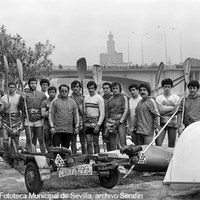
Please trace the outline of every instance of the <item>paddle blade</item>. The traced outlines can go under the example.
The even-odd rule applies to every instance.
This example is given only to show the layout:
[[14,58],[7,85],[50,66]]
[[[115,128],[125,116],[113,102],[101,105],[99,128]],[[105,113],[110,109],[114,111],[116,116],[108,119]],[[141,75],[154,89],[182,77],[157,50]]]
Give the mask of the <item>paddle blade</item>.
[[23,70],[21,61],[18,59],[17,60],[17,66],[18,70],[19,78],[22,84],[23,80]]
[[[5,69],[5,80],[6,90],[8,94],[8,70],[9,70],[8,66],[8,62],[6,56],[4,55],[3,57]],[[8,100],[9,100],[9,99],[8,98]]]
[[94,81],[98,84],[96,85],[100,85],[102,81],[102,67],[99,65],[93,65],[93,77]]
[[165,66],[166,65],[162,62],[161,62],[158,67],[158,69],[156,73],[155,80],[155,87],[156,89],[160,81],[161,74]]
[[83,81],[84,80],[86,76],[87,66],[86,60],[83,56],[82,58],[78,59],[76,65],[79,79],[81,80],[79,81]]
[[187,85],[190,79],[190,73],[192,62],[191,58],[187,58],[184,62],[183,64],[184,74],[185,81],[186,85]]
[[160,80],[161,75],[163,70],[165,66],[166,65],[162,62],[161,62],[158,67],[155,78],[155,86],[152,92],[152,96],[155,97],[156,97],[156,94],[159,89],[158,87]]
[[8,62],[6,56],[5,55],[3,56],[5,69],[6,76],[7,78],[8,72]]

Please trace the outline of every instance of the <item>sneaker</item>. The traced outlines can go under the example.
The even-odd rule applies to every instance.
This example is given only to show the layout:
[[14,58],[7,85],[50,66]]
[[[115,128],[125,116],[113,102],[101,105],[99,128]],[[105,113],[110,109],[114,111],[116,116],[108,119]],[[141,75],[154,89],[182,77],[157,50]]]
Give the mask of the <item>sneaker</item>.
[[119,172],[123,174],[127,174],[128,170],[123,166],[119,166],[118,169]]
[[30,151],[29,151],[25,149],[24,149],[20,152],[23,154],[30,154]]
[[143,172],[142,177],[149,177],[154,175],[156,173],[152,172]]

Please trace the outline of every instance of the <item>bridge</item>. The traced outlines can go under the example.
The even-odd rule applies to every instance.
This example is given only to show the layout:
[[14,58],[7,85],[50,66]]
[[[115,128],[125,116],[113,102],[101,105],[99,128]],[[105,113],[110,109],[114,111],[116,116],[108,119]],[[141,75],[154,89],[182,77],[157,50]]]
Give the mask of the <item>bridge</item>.
[[[118,81],[123,85],[124,90],[127,92],[128,90],[128,86],[132,83],[138,83],[136,84],[145,83],[149,83],[152,89],[154,88],[155,84],[155,76],[157,69],[140,69],[114,68],[107,68],[103,69],[103,76],[102,81],[111,81],[109,82]],[[53,72],[52,78],[72,78],[76,79],[78,78],[78,74],[75,66],[70,68],[64,69],[54,69]],[[173,68],[169,69],[164,69],[161,75],[160,81],[161,80],[167,78],[172,78],[170,79],[174,80],[184,75],[184,73],[183,68]],[[194,68],[196,69],[191,69],[191,75],[190,75],[192,80],[200,80],[200,68]],[[174,88],[174,92],[177,94],[182,94],[183,92],[184,85],[183,83],[178,85]],[[86,75],[86,79],[93,79],[92,70],[88,68]]]

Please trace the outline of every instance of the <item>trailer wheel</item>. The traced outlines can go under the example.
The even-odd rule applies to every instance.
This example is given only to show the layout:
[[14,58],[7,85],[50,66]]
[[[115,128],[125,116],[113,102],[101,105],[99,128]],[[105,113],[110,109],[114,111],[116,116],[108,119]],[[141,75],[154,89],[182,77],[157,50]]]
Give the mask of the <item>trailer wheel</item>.
[[102,187],[103,186],[105,188],[109,188],[109,189],[114,187],[114,185],[115,187],[117,183],[119,178],[119,172],[117,167],[113,169],[111,169],[109,170],[110,174],[108,176],[104,177],[99,177],[99,179]]
[[36,194],[40,192],[42,188],[43,184],[43,182],[40,177],[39,171],[37,166],[36,163],[32,162],[29,162],[26,167],[25,172],[25,182],[27,190],[31,193],[35,193]]

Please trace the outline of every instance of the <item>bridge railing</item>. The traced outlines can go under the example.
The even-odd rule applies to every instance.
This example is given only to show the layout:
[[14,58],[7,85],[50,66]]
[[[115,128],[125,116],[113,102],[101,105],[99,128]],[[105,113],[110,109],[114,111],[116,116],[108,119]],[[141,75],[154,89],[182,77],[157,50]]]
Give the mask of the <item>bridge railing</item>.
[[[59,68],[59,66],[55,66],[54,65],[53,70],[72,70],[72,71],[77,69],[76,66],[62,66],[62,68]],[[89,70],[92,70],[92,66],[87,66],[88,71]]]
[[[120,70],[157,70],[158,68],[158,66],[154,65],[156,66],[141,67],[143,66],[103,66],[101,67],[105,70],[117,70],[115,69]],[[61,66],[54,66],[54,69],[52,70],[72,70],[72,71],[76,70],[76,66],[62,66],[62,68],[59,67]],[[183,69],[183,66],[181,65],[172,65],[170,66],[166,66],[165,70],[178,69]],[[93,66],[87,66],[87,70],[92,70],[93,68]]]

